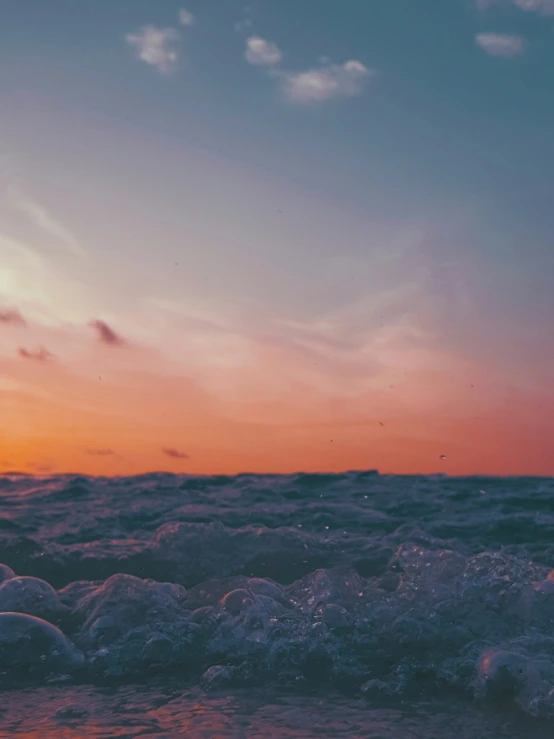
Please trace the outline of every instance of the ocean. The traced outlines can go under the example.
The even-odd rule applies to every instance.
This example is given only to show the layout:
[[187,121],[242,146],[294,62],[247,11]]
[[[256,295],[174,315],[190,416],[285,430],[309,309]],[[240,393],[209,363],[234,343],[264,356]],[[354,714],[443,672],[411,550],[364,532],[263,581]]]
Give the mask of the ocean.
[[554,731],[554,479],[383,475],[371,471],[339,474],[254,475],[203,477],[161,473],[132,477],[102,478],[68,475],[41,478],[12,474],[0,476],[0,737],[71,739],[79,737],[358,737],[400,739],[550,738]]

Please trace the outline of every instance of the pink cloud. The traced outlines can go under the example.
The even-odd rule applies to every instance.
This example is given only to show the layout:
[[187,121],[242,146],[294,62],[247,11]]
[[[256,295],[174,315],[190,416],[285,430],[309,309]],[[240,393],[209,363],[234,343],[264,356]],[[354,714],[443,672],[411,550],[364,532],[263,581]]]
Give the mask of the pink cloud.
[[5,324],[23,326],[28,326],[25,320],[21,314],[17,309],[0,309],[0,324]]
[[93,320],[88,325],[96,331],[99,341],[109,346],[122,346],[126,341],[120,336],[106,323],[100,320]]
[[32,360],[40,362],[45,362],[50,360],[54,358],[54,354],[49,351],[43,347],[36,350],[29,350],[22,347],[18,349],[18,353],[21,358]]

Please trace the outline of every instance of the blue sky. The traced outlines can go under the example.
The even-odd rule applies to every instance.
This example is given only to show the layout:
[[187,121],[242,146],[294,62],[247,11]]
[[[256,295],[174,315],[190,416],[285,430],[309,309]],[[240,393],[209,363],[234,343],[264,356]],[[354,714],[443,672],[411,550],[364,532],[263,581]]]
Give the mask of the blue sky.
[[[554,3],[550,0],[255,0],[199,0],[182,3],[171,0],[1,0],[0,87],[3,102],[0,123],[0,308],[18,309],[46,331],[69,330],[99,317],[191,371],[191,364],[250,367],[259,344],[322,353],[321,378],[309,378],[327,393],[338,384],[353,398],[373,363],[402,363],[406,346],[427,352],[425,362],[444,352],[486,365],[504,383],[547,392],[546,364],[553,357],[554,269],[554,147],[553,143]],[[0,344],[7,357],[13,350],[12,337]],[[180,342],[184,325],[190,341]]]

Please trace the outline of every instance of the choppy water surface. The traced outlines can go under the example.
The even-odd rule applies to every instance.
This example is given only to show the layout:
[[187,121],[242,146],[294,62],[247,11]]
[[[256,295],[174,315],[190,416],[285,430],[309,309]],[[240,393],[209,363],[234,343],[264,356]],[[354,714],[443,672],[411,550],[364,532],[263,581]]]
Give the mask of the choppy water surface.
[[554,487],[553,479],[397,477],[368,472],[331,475],[196,477],[160,474],[131,478],[102,479],[68,476],[40,479],[16,475],[0,477],[0,629],[0,687],[6,692],[0,708],[0,735],[54,737],[164,736],[287,737],[514,737],[551,736],[554,729]]

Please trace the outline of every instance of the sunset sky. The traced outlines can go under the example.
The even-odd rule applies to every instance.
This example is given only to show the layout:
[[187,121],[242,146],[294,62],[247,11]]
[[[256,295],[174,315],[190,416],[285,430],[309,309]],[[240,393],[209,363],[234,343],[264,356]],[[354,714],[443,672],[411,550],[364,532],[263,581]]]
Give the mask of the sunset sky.
[[0,472],[130,474],[161,470],[191,473],[334,471],[369,468],[387,472],[554,474],[554,0],[186,0],[0,0]]

